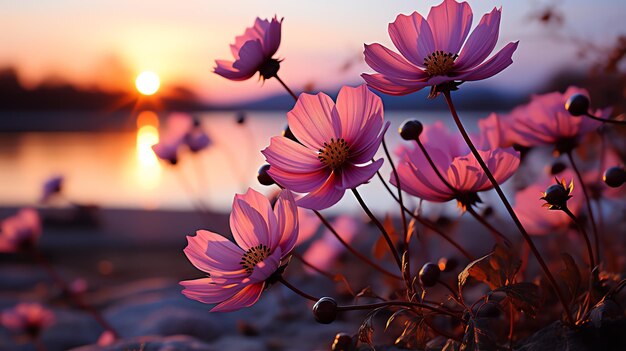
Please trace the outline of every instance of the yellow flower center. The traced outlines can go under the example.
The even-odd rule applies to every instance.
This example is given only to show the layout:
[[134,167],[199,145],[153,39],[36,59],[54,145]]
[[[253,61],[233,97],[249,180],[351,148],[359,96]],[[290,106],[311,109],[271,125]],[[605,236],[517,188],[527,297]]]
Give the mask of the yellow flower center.
[[256,246],[251,248],[245,252],[240,263],[245,270],[248,274],[252,273],[254,268],[258,263],[263,261],[265,258],[269,257],[271,253],[270,248],[263,244]]
[[329,143],[325,142],[323,147],[319,151],[318,157],[321,162],[333,170],[340,167],[348,159],[349,153],[349,146],[343,138],[336,140],[332,137]]
[[427,56],[424,60],[424,65],[426,68],[426,73],[430,76],[438,76],[445,75],[452,70],[455,61],[458,56],[457,54],[452,54],[441,51],[437,51]]

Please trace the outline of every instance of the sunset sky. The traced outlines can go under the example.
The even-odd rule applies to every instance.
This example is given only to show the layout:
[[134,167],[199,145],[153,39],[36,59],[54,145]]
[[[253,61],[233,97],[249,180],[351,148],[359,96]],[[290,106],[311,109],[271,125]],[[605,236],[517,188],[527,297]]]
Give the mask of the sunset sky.
[[[212,73],[214,59],[231,59],[229,44],[258,16],[265,18],[276,15],[283,18],[283,40],[277,56],[285,59],[279,75],[293,88],[298,89],[308,83],[315,83],[316,89],[333,89],[341,84],[361,84],[360,73],[370,71],[361,60],[363,43],[379,42],[391,46],[386,27],[400,13],[408,14],[416,10],[425,16],[429,8],[441,1],[382,1],[360,0],[277,1],[239,0],[222,1],[190,0],[173,2],[168,0],[139,1],[135,0],[13,0],[0,2],[0,65],[17,67],[22,83],[31,87],[45,80],[67,81],[84,86],[96,86],[108,89],[132,89],[135,77],[140,71],[151,70],[160,75],[163,88],[180,85],[191,88],[208,102],[226,102],[246,100],[277,93],[282,89],[275,81],[266,82],[264,86],[254,78],[242,83],[229,81]],[[514,65],[489,81],[474,84],[489,84],[510,89],[531,89],[540,85],[556,68],[582,66],[589,62],[576,58],[572,44],[556,37],[565,34],[592,41],[598,46],[611,45],[619,34],[626,34],[626,6],[622,0],[501,1],[469,1],[474,11],[474,24],[494,6],[503,6],[499,48],[509,41],[520,40],[520,46],[514,57]],[[564,16],[564,28],[541,26],[533,17],[552,2]],[[345,72],[340,69],[348,60],[357,63]]]

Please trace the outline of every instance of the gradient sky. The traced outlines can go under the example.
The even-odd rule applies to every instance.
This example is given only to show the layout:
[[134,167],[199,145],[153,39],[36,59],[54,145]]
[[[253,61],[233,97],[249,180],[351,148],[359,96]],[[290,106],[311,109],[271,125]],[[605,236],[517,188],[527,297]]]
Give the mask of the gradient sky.
[[[162,86],[186,85],[208,101],[219,103],[257,98],[279,92],[282,88],[274,81],[267,81],[264,86],[254,78],[244,82],[231,82],[212,73],[215,58],[231,59],[229,44],[257,17],[284,16],[282,43],[277,55],[284,60],[279,74],[295,90],[313,82],[317,89],[331,89],[343,84],[360,84],[359,73],[371,71],[362,61],[363,43],[379,42],[391,46],[386,27],[399,13],[408,14],[417,10],[425,16],[429,8],[442,1],[393,1],[353,0],[281,1],[235,0],[224,1],[192,0],[177,1],[165,0],[140,1],[136,0],[10,0],[0,2],[0,66],[16,66],[24,85],[33,86],[46,79],[59,79],[86,86],[132,89],[135,75],[144,70],[153,70],[162,77]],[[508,89],[531,89],[539,86],[555,70],[566,67],[583,67],[590,61],[577,58],[572,43],[557,38],[563,34],[591,41],[598,46],[610,45],[619,34],[626,34],[626,3],[622,0],[589,1],[585,0],[471,1],[475,25],[482,15],[496,6],[503,6],[499,48],[509,41],[520,40],[520,45],[514,57],[514,64],[504,72],[486,82],[472,84],[489,84]],[[564,16],[564,28],[542,26],[530,18],[550,4],[554,4]],[[357,63],[345,72],[340,69],[348,60]]]

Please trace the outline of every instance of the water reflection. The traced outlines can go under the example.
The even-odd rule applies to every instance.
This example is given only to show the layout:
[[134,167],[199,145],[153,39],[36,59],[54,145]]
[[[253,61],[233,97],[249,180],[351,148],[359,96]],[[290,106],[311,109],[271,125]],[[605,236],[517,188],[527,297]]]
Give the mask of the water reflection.
[[155,144],[159,142],[158,119],[157,115],[151,111],[143,111],[137,118],[136,154],[137,159],[136,170],[136,177],[137,185],[144,190],[151,190],[156,189],[160,182],[161,176],[161,166],[151,147]]

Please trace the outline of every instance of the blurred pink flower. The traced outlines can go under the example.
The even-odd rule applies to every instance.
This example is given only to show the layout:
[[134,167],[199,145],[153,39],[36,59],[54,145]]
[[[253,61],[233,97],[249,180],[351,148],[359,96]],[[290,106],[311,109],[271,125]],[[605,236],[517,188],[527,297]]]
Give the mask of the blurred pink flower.
[[180,147],[185,145],[193,152],[198,152],[210,146],[212,142],[208,135],[203,131],[199,121],[187,114],[183,113],[173,113],[168,116],[165,128],[160,130],[159,143],[152,146],[153,152],[161,159],[176,165],[178,158],[178,152]]
[[282,19],[278,20],[276,16],[270,20],[257,18],[253,26],[246,29],[243,35],[237,36],[234,44],[230,45],[231,51],[235,61],[216,60],[215,73],[225,78],[236,81],[241,81],[251,78],[256,72],[260,72],[261,76],[267,80],[277,73],[279,66],[279,61],[272,58],[278,49],[281,39],[281,31]]
[[[564,212],[556,210],[550,210],[543,205],[547,202],[541,199],[541,198],[548,187],[556,183],[554,176],[546,175],[535,183],[516,193],[515,200],[514,210],[529,234],[538,235],[543,235],[562,231],[567,228],[572,224],[572,220]],[[579,184],[575,184],[571,198],[567,202],[567,207],[573,214],[578,215],[583,201],[583,195]],[[556,178],[566,180],[569,185],[570,180],[576,179],[575,174],[569,170],[565,170],[557,175]]]
[[21,209],[16,215],[4,219],[0,225],[0,252],[15,252],[32,247],[38,240],[41,234],[41,222],[37,211],[30,208]]
[[377,43],[365,46],[365,62],[379,74],[361,74],[370,87],[387,94],[396,95],[404,95],[420,90],[425,87],[455,81],[474,81],[488,78],[502,71],[512,63],[512,55],[519,44],[511,42],[489,59],[486,60],[494,49],[498,39],[501,10],[495,9],[484,15],[475,29],[469,34],[473,16],[470,6],[465,2],[459,3],[453,0],[445,0],[439,5],[431,8],[426,21],[417,11],[410,15],[398,15],[395,21],[389,24],[388,32],[400,55]]
[[27,333],[31,335],[36,336],[41,330],[46,328],[54,322],[54,316],[53,312],[45,308],[41,305],[37,303],[21,303],[10,309],[3,311],[0,317],[0,321],[3,326],[17,333]]
[[295,106],[287,115],[289,127],[300,143],[291,140],[282,136],[272,137],[269,147],[262,151],[270,167],[268,172],[277,183],[292,191],[308,194],[298,200],[298,206],[318,210],[328,208],[339,201],[347,189],[354,188],[369,181],[382,165],[382,158],[370,163],[381,143],[389,123],[384,123],[381,99],[366,88],[365,84],[355,88],[345,86],[340,89],[336,106],[330,97],[322,93],[315,95],[301,94]]
[[[492,185],[475,158],[458,134],[449,132],[440,121],[430,126],[426,126],[420,139],[441,174],[460,195],[458,196],[442,182],[428,162],[426,158],[414,141],[411,147],[403,145],[399,148],[400,159],[397,169],[402,189],[408,193],[426,200],[437,202],[445,202],[456,198],[461,206],[470,205],[478,199],[475,193],[492,189]],[[519,166],[519,153],[510,148],[505,149],[492,146],[488,143],[477,144],[479,153],[498,182],[502,183],[512,176]],[[397,186],[393,172],[389,180],[393,185]]]
[[44,182],[42,192],[42,196],[40,202],[45,203],[49,201],[52,196],[61,192],[63,183],[64,177],[60,175],[56,175],[48,179]]
[[116,340],[115,336],[112,331],[106,330],[105,330],[99,337],[97,341],[97,345],[101,347],[109,346],[113,344]]
[[188,246],[183,250],[191,263],[197,268],[209,274],[207,278],[183,281],[179,284],[184,286],[183,294],[189,298],[208,304],[218,303],[211,311],[233,311],[253,305],[259,298],[266,285],[265,281],[280,269],[282,261],[288,256],[297,241],[298,231],[298,221],[297,208],[292,194],[287,190],[281,191],[273,210],[268,199],[250,188],[246,194],[235,196],[230,221],[230,225],[236,244],[218,234],[204,230],[199,230],[196,236],[188,236]]
[[[575,87],[569,87],[565,93],[554,92],[540,95],[534,95],[528,104],[517,107],[507,116],[500,119],[502,125],[502,120],[507,120],[501,127],[501,133],[506,134],[505,143],[513,143],[528,147],[544,145],[556,145],[557,151],[567,152],[576,146],[583,135],[600,127],[602,123],[585,117],[573,117],[565,108],[565,103],[571,95],[578,93],[588,96],[588,91]],[[593,113],[607,119],[610,113],[610,109],[597,110]]]
[[[326,229],[323,233],[320,239],[313,242],[306,251],[303,256],[304,260],[316,267],[325,271],[330,269],[341,253],[345,251],[345,247],[339,241],[330,230]],[[351,242],[358,232],[359,224],[353,217],[343,215],[338,217],[333,221],[332,226],[337,232],[347,243]],[[309,273],[315,273],[315,271],[307,267],[304,269]]]
[[307,241],[313,237],[317,231],[321,223],[319,219],[309,210],[302,208],[298,207],[298,215],[299,231],[296,246]]

